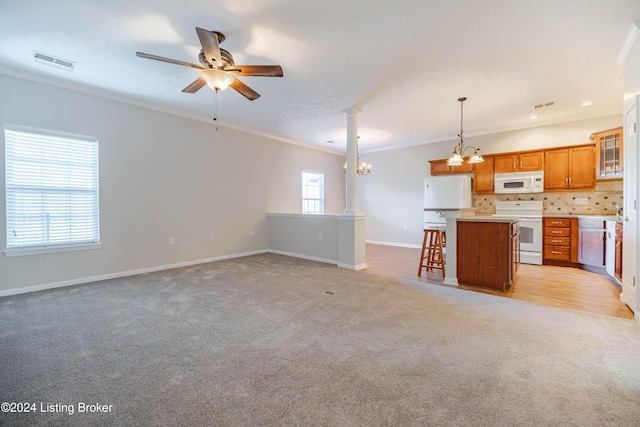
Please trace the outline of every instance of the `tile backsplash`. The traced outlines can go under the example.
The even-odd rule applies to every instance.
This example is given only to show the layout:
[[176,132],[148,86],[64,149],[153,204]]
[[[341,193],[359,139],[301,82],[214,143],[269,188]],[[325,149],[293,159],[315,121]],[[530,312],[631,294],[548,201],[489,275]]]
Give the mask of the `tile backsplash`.
[[[473,194],[473,207],[477,208],[476,215],[495,214],[495,201],[508,200],[539,200],[543,202],[543,214],[604,215],[615,215],[616,211],[612,203],[623,204],[623,180],[597,181],[595,190],[587,191],[555,192],[550,192],[530,194]],[[586,201],[586,204],[577,204],[576,201]]]

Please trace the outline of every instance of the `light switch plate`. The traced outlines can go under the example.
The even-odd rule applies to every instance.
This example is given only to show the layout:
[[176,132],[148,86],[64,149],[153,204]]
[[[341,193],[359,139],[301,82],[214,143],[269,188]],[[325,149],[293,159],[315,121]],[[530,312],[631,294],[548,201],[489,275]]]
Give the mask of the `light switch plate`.
[[587,205],[588,203],[588,198],[575,198],[575,204],[578,205]]

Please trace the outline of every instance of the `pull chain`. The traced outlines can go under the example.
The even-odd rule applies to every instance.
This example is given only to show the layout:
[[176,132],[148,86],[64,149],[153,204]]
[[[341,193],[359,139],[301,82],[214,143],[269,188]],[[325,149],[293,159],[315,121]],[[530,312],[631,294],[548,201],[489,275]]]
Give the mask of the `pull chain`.
[[216,131],[218,131],[218,124],[217,119],[218,111],[217,100],[219,89],[215,88],[214,97],[214,115],[213,119],[215,123],[216,127]]

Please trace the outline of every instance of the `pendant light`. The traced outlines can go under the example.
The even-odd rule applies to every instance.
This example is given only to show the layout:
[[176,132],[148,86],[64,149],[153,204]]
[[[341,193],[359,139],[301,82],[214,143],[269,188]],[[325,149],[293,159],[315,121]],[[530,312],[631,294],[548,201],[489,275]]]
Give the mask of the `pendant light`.
[[479,150],[472,146],[464,147],[463,134],[463,104],[465,100],[466,102],[467,97],[462,97],[458,99],[461,106],[461,129],[459,134],[457,135],[460,139],[459,143],[457,144],[447,162],[447,166],[460,166],[464,161],[464,152],[469,149],[473,149],[473,153],[467,161],[471,164],[476,163],[484,162],[484,160],[478,152]]

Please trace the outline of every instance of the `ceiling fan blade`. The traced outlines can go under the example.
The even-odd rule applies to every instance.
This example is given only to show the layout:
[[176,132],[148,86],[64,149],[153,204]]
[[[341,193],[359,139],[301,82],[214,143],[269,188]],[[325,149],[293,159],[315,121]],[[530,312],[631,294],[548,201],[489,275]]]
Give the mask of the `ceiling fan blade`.
[[218,37],[217,33],[202,29],[203,28],[196,27],[196,30],[205,55],[207,61],[213,66],[217,68],[221,68],[223,64],[220,51]]
[[233,83],[229,86],[245,97],[251,101],[252,101],[260,97],[260,94],[259,94],[239,80],[235,79]]
[[240,76],[255,76],[278,77],[283,77],[283,73],[282,68],[278,65],[235,65],[224,70],[237,73]]
[[182,90],[182,92],[189,93],[194,93],[196,92],[206,85],[206,81],[202,78],[199,78]]
[[186,62],[172,59],[155,55],[150,54],[142,52],[136,52],[136,56],[143,58],[155,60],[163,62],[195,68],[200,69],[204,68],[200,65]]

